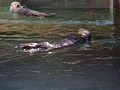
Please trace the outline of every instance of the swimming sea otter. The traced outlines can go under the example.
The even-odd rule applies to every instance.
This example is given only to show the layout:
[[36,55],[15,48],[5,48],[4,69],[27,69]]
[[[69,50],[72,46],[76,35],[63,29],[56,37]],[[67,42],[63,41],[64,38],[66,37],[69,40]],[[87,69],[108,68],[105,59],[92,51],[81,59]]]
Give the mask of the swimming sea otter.
[[15,13],[26,16],[31,16],[44,17],[53,16],[57,14],[55,13],[48,13],[40,12],[33,10],[30,9],[25,6],[22,6],[20,2],[14,1],[16,2],[12,2],[10,6],[10,11],[14,13]]
[[80,44],[84,44],[90,41],[91,37],[91,35],[89,31],[84,29],[85,28],[80,28],[79,31],[79,36],[73,36],[73,35],[62,40],[58,40],[60,41],[50,43],[48,42],[34,43],[20,44],[15,47],[18,49],[20,49],[24,52],[30,52],[33,53],[31,52],[42,51],[50,51],[56,49],[67,47],[77,43]]

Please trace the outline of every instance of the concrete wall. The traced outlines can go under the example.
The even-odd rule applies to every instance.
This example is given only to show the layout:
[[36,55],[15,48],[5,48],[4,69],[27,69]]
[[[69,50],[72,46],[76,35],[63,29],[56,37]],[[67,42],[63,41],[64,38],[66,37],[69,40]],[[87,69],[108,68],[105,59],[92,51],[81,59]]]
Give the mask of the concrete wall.
[[28,5],[36,7],[47,8],[108,8],[109,6],[108,2],[110,1],[108,0],[21,0],[22,2]]
[[[20,1],[24,4],[28,6],[34,7],[47,8],[59,9],[60,8],[109,8],[109,3],[108,5],[109,0],[16,0],[18,1]],[[0,0],[0,4],[1,3],[0,5],[8,5],[8,3],[12,2],[10,1],[15,1],[15,0]]]

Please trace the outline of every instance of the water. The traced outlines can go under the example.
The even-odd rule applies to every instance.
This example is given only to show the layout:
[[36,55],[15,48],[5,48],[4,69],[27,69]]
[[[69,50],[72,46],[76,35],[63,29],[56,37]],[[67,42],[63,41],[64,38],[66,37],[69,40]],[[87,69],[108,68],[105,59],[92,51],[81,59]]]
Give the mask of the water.
[[[110,20],[109,12],[105,10],[95,11],[93,10],[92,12],[87,10],[83,11],[75,10],[55,11],[59,14],[56,17],[46,18],[42,20],[38,20],[38,18],[28,17],[29,18],[23,17],[14,20],[12,16],[9,12],[8,8],[0,9],[1,13],[0,14],[0,90],[120,90],[120,84],[119,82],[120,78],[120,65],[119,67],[120,61],[120,52],[119,54],[120,48],[120,40],[118,37],[117,39],[112,36],[114,32],[111,19]],[[77,34],[80,27],[86,28],[90,30],[92,34],[92,38],[91,42],[90,47],[86,47],[83,45],[76,45],[66,48],[56,50],[52,52],[37,52],[32,54],[28,53],[24,53],[18,52],[14,49],[15,45],[20,44],[18,43],[35,42],[50,41],[50,42],[62,39],[71,34]],[[47,10],[50,11],[52,10]]]

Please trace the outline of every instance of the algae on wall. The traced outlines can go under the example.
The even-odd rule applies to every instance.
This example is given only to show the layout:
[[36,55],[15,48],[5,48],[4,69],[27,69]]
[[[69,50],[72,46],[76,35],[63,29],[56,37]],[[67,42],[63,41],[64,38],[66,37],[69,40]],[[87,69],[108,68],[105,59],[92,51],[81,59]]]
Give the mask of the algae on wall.
[[24,1],[26,0],[20,0],[22,1],[26,3],[26,2],[31,5],[35,6],[39,6],[45,8],[49,7],[60,8],[108,8],[109,5],[108,4],[109,0],[28,0]]
[[[18,0],[16,1],[21,1],[22,3],[27,5],[27,6],[43,8],[54,8],[52,9],[61,8],[71,8],[69,9],[76,8],[109,8],[109,4],[108,6],[109,0]],[[0,0],[0,6],[6,6],[10,4],[10,2],[14,1],[16,0]]]
[[0,7],[7,6],[5,7],[9,7],[10,3],[16,0],[0,0]]
[[109,0],[28,0],[24,1],[26,0],[21,0],[22,2],[30,6],[38,7],[43,8],[71,8],[69,9],[74,8],[109,8],[109,4],[108,6]]

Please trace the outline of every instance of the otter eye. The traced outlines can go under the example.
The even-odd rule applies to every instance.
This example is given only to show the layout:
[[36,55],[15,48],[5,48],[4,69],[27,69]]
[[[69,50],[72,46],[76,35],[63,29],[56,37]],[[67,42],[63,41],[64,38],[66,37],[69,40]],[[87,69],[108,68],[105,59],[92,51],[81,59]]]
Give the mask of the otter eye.
[[21,6],[17,5],[17,8]]

